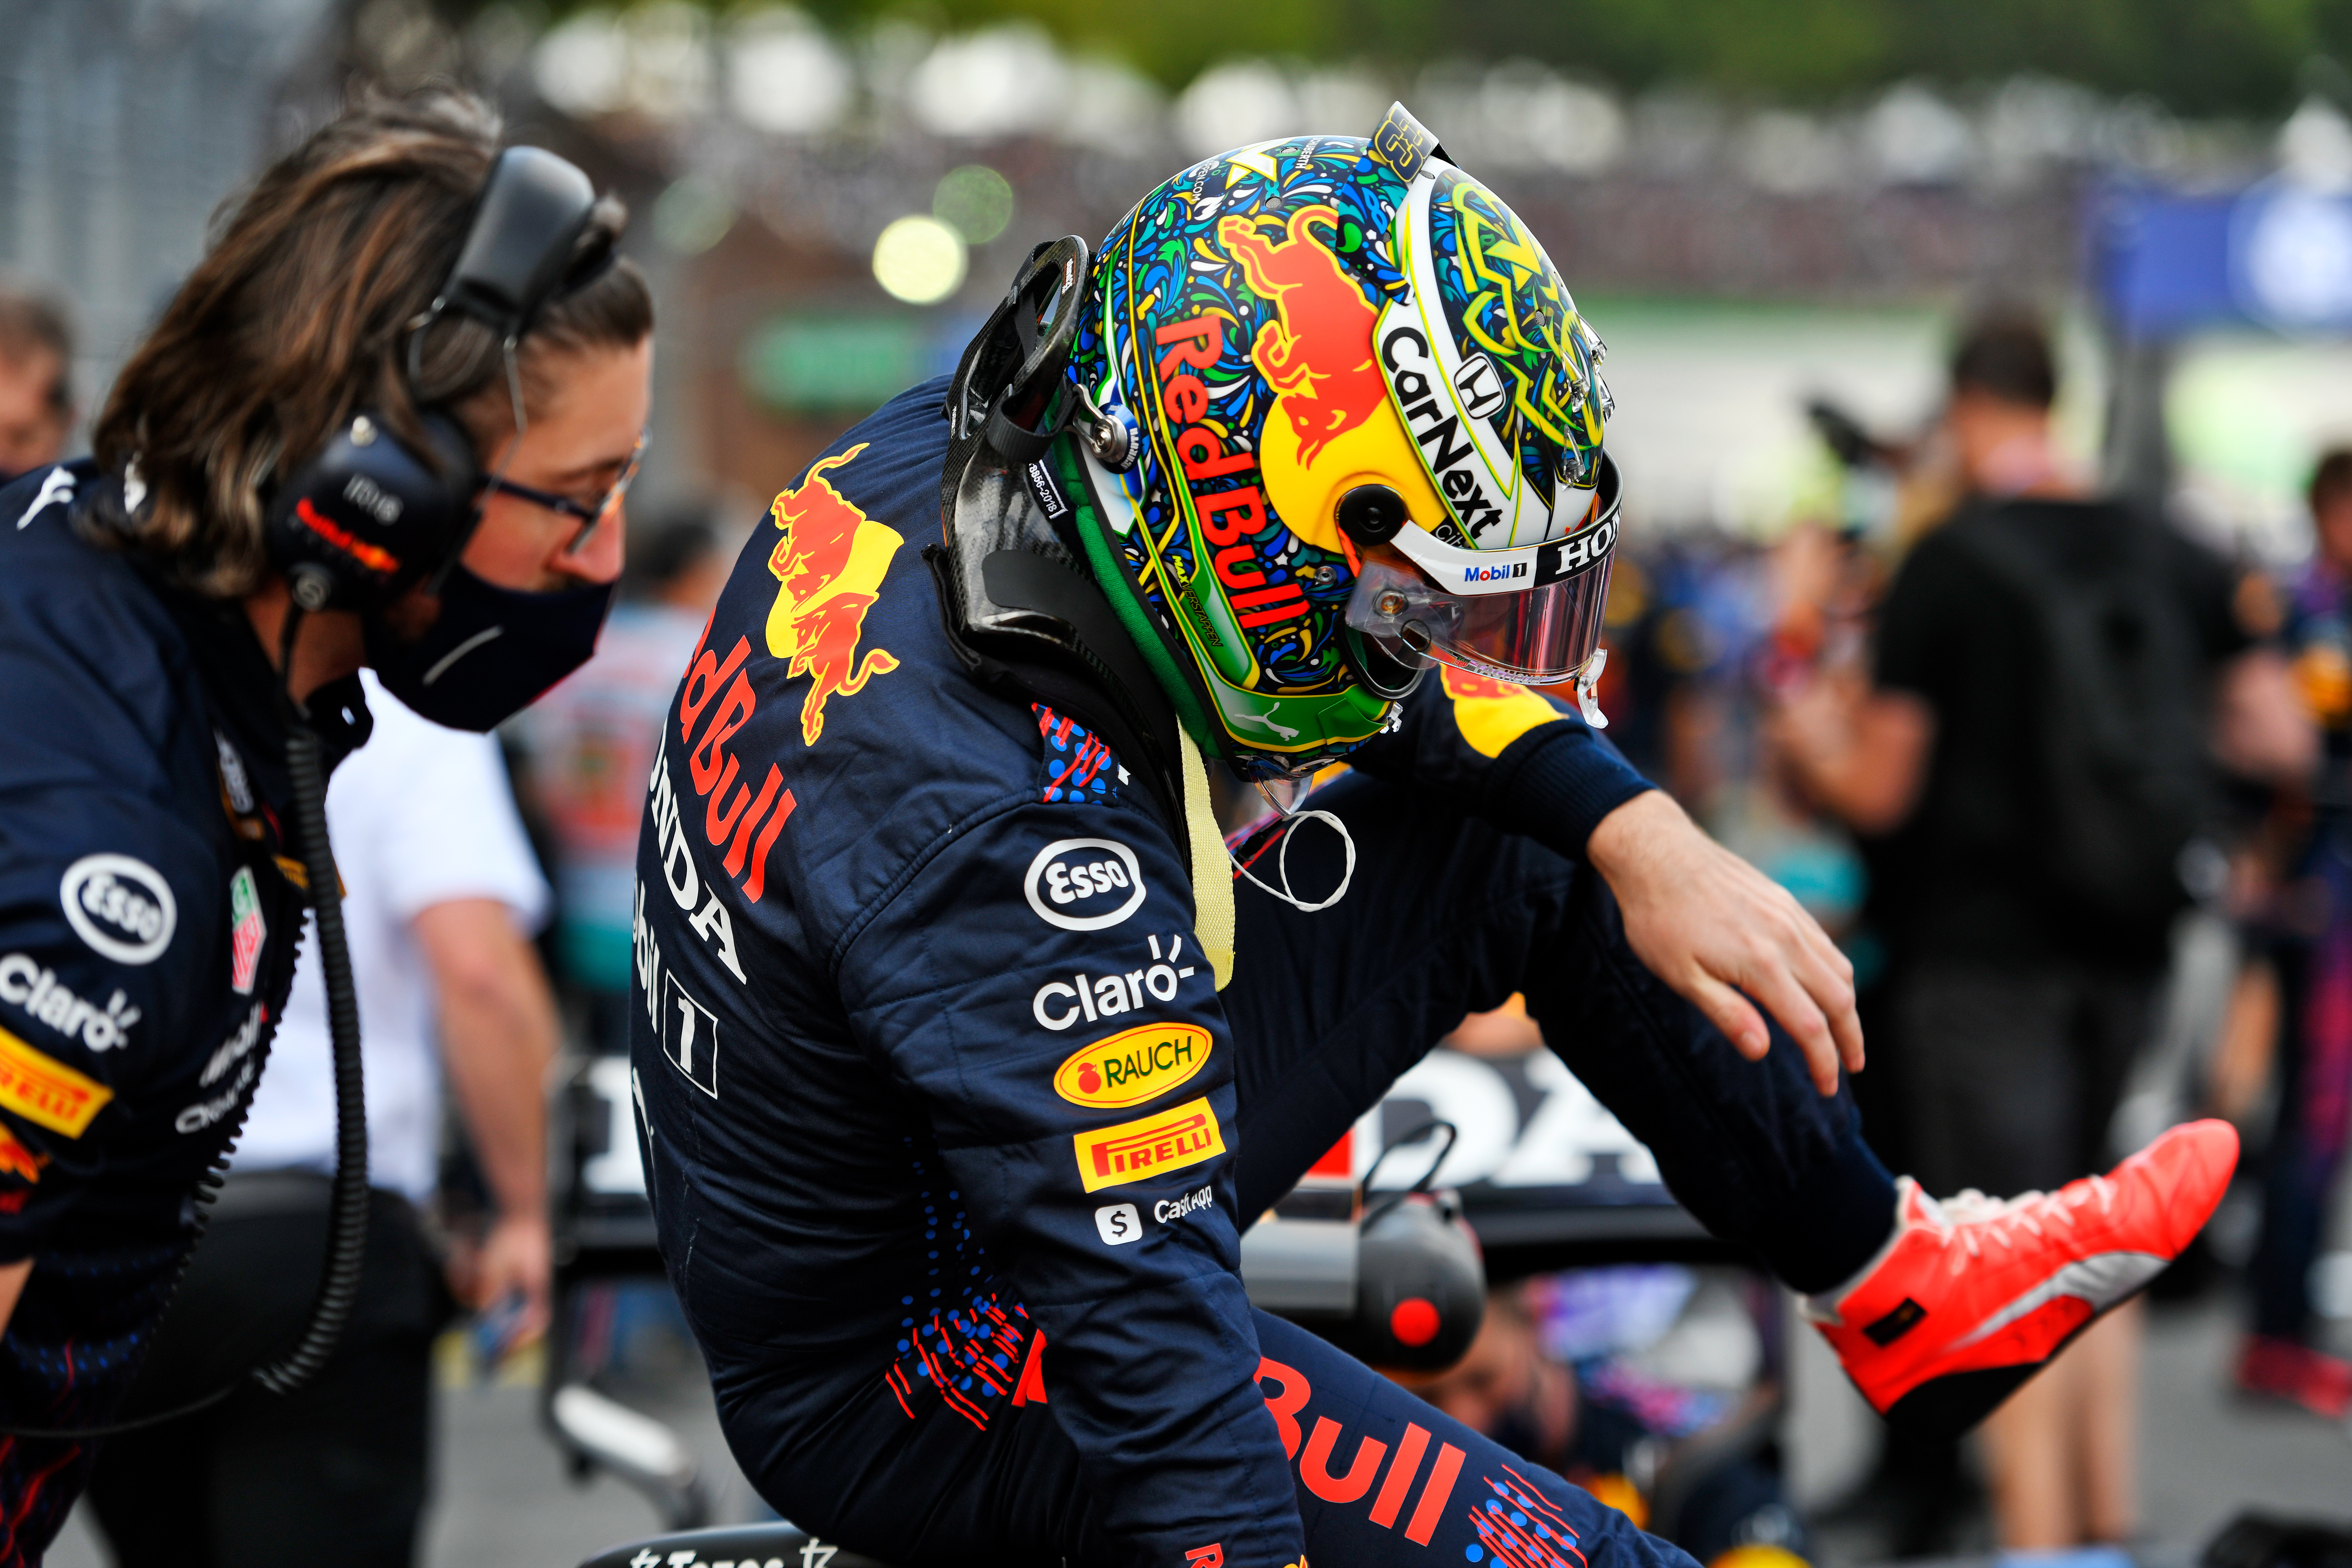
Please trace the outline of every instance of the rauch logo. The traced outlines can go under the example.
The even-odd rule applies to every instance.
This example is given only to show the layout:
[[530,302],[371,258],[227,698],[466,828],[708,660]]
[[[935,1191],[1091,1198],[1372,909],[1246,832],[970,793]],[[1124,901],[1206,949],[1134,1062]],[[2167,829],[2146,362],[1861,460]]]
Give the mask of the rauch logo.
[[1055,1093],[1071,1103],[1099,1109],[1118,1109],[1141,1103],[1187,1082],[1207,1064],[1213,1042],[1207,1030],[1192,1025],[1158,1023],[1131,1028],[1086,1046],[1063,1061],[1053,1079]]

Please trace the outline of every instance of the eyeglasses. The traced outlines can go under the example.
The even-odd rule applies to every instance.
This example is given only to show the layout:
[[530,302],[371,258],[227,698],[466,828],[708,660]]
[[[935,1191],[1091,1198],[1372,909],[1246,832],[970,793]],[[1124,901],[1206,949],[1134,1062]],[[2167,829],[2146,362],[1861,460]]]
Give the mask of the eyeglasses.
[[640,469],[649,437],[649,428],[642,430],[631,453],[612,486],[593,504],[570,496],[547,491],[493,474],[483,482],[487,490],[509,496],[578,521],[582,526],[575,539],[566,547],[564,554],[575,554],[585,546],[603,520],[618,507]]

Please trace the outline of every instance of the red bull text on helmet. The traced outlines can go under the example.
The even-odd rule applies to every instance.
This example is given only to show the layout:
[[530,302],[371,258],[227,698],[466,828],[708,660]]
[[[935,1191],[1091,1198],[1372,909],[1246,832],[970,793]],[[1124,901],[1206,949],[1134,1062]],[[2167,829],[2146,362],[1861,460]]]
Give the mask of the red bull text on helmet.
[[1529,580],[1533,547],[1594,531],[1579,556],[1605,552],[1592,502],[1605,404],[1593,368],[1597,346],[1540,247],[1497,197],[1428,152],[1428,135],[1395,110],[1405,131],[1378,139],[1302,137],[1212,158],[1158,187],[1103,244],[1070,371],[1099,405],[1123,405],[1147,434],[1139,461],[1118,472],[1080,449],[1063,459],[1097,504],[1097,525],[1145,611],[1159,619],[1209,704],[1210,744],[1240,763],[1301,764],[1342,752],[1380,731],[1390,705],[1367,689],[1344,615],[1359,568],[1336,524],[1338,500],[1362,484],[1394,489],[1424,538],[1449,556],[1434,583],[1453,584],[1464,555],[1498,550],[1512,558],[1474,563],[1483,590],[1507,593]]

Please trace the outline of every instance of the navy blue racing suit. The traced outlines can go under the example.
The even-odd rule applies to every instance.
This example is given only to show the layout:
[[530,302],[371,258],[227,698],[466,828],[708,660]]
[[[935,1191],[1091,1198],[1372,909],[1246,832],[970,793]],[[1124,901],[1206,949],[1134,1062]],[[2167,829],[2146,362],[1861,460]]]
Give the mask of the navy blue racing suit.
[[[1848,1099],[1815,1095],[1790,1043],[1751,1065],[1632,957],[1605,886],[1578,858],[1594,824],[1647,786],[1594,732],[1531,692],[1444,673],[1316,800],[1345,821],[1360,858],[1346,897],[1311,915],[1238,883],[1234,969],[1221,993],[1196,926],[1183,829],[1100,740],[1061,713],[979,686],[952,649],[920,546],[938,538],[945,429],[937,383],[908,393],[847,435],[782,495],[740,560],[665,721],[639,851],[633,1062],[649,1185],[668,1272],[706,1356],[731,1450],[765,1498],[796,1523],[888,1560],[1270,1568],[1290,1563],[1686,1562],[1581,1492],[1496,1447],[1298,1329],[1252,1310],[1237,1274],[1238,1235],[1462,1015],[1523,991],[1554,1047],[1657,1157],[1675,1191],[1714,1229],[1747,1239],[1799,1288],[1824,1286],[1859,1268],[1890,1227],[1893,1187],[1862,1145]],[[1341,875],[1339,837],[1310,826],[1289,858],[1294,887],[1327,891]]]
[[[104,1425],[121,1402],[193,1243],[198,1178],[223,1155],[243,1119],[292,979],[307,879],[287,837],[289,795],[275,674],[239,607],[175,593],[79,535],[70,519],[77,495],[98,480],[85,463],[38,469],[0,491],[0,1263],[35,1263],[0,1342],[0,1425],[57,1430]],[[0,1568],[38,1562],[87,1476],[93,1445],[0,1436]],[[311,701],[330,764],[365,738],[366,713],[356,678],[324,689]]]

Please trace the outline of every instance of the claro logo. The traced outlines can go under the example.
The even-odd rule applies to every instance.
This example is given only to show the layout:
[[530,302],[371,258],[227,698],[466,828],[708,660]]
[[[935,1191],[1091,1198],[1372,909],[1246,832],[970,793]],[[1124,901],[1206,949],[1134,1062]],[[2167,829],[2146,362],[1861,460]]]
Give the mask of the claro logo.
[[1119,1109],[1141,1103],[1188,1081],[1207,1064],[1213,1042],[1207,1030],[1191,1025],[1162,1023],[1134,1027],[1086,1046],[1064,1061],[1054,1075],[1054,1089],[1059,1097],[1074,1104],[1100,1109]]
[[103,853],[82,857],[68,868],[58,888],[61,909],[75,931],[93,951],[121,963],[143,966],[163,954],[176,928],[176,902],[171,889],[159,873],[141,860],[121,854]]
[[1031,862],[1024,883],[1029,907],[1044,921],[1058,928],[1079,931],[1101,930],[1121,923],[1143,903],[1146,891],[1136,854],[1123,843],[1097,838],[1059,840],[1044,847]]

